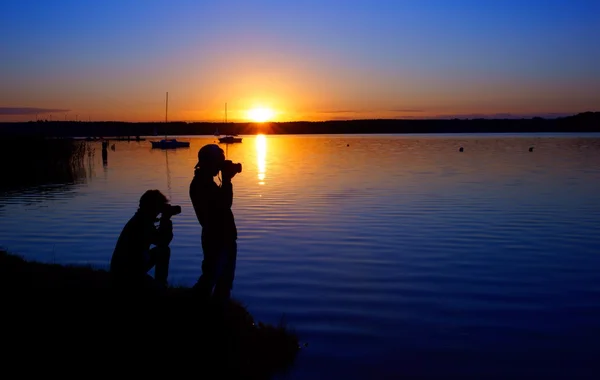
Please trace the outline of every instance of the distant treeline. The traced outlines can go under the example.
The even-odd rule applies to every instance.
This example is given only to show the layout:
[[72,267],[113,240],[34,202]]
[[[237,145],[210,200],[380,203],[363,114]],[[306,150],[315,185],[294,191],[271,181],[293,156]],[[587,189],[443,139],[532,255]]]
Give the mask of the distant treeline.
[[190,122],[171,122],[167,123],[139,122],[135,123],[114,121],[98,122],[75,122],[45,121],[18,123],[0,123],[0,135],[30,135],[68,137],[137,136],[166,135],[213,135],[217,129],[220,134],[255,134],[259,133],[270,134],[359,134],[384,133],[388,134],[419,133],[505,133],[568,132],[600,132],[600,112],[585,112],[573,116],[551,119],[537,118],[523,119],[427,119],[421,120],[405,119],[352,120],[313,122],[232,123]]

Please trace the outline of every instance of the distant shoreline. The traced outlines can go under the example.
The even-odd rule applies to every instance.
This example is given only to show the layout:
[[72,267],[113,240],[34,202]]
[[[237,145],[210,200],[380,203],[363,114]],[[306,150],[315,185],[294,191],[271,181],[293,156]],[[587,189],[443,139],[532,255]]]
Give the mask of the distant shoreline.
[[285,135],[290,134],[400,134],[453,133],[549,133],[600,132],[600,112],[587,112],[572,116],[550,119],[539,118],[517,119],[389,119],[301,122],[233,123],[205,122],[130,122],[108,121],[89,122],[49,121],[0,123],[0,136],[94,137],[111,136],[115,137],[138,136],[162,136],[203,135],[212,136],[217,130],[221,135],[234,134],[244,135],[267,134]]

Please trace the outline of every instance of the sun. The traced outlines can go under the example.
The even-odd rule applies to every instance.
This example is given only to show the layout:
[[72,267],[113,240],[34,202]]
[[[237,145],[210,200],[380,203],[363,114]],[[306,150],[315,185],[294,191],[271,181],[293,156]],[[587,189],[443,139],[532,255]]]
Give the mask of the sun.
[[273,118],[274,114],[273,110],[269,108],[259,107],[251,109],[248,112],[248,118],[253,121],[256,122],[262,123],[270,120]]

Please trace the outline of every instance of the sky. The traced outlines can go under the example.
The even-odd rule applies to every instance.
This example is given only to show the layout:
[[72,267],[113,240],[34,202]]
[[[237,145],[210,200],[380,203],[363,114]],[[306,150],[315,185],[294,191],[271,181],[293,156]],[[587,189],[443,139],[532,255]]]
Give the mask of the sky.
[[[35,119],[153,121],[224,121],[227,103],[227,121],[250,121],[257,108],[266,110],[261,115],[276,121],[490,116],[553,116],[600,110],[600,1],[594,0],[378,0],[263,1],[139,0],[3,0],[0,15],[0,121],[23,121]],[[168,113],[165,108],[169,92]]]

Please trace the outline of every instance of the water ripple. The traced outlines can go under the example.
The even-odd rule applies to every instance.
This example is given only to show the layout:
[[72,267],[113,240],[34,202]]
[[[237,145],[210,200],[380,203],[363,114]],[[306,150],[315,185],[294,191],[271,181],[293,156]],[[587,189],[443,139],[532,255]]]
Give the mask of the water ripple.
[[[227,147],[228,158],[244,163],[244,172],[236,176],[234,208],[240,238],[234,294],[259,318],[276,324],[283,315],[308,344],[290,378],[400,378],[489,377],[490,372],[505,378],[522,376],[571,378],[599,368],[594,359],[600,351],[600,283],[598,279],[600,236],[600,136],[543,135],[369,136],[267,136],[265,151],[259,152],[253,136],[244,136],[244,143]],[[187,195],[197,149],[213,138],[190,138],[192,149],[174,152],[152,151],[145,144],[116,142],[116,150],[110,152],[106,169],[97,155],[90,158],[86,182],[0,196],[0,244],[12,251],[46,262],[91,264],[106,269],[120,228],[136,210],[139,197],[147,188],[159,188],[184,210],[174,218],[175,237],[172,243],[171,282],[189,286],[197,280],[201,269],[200,229]]]

